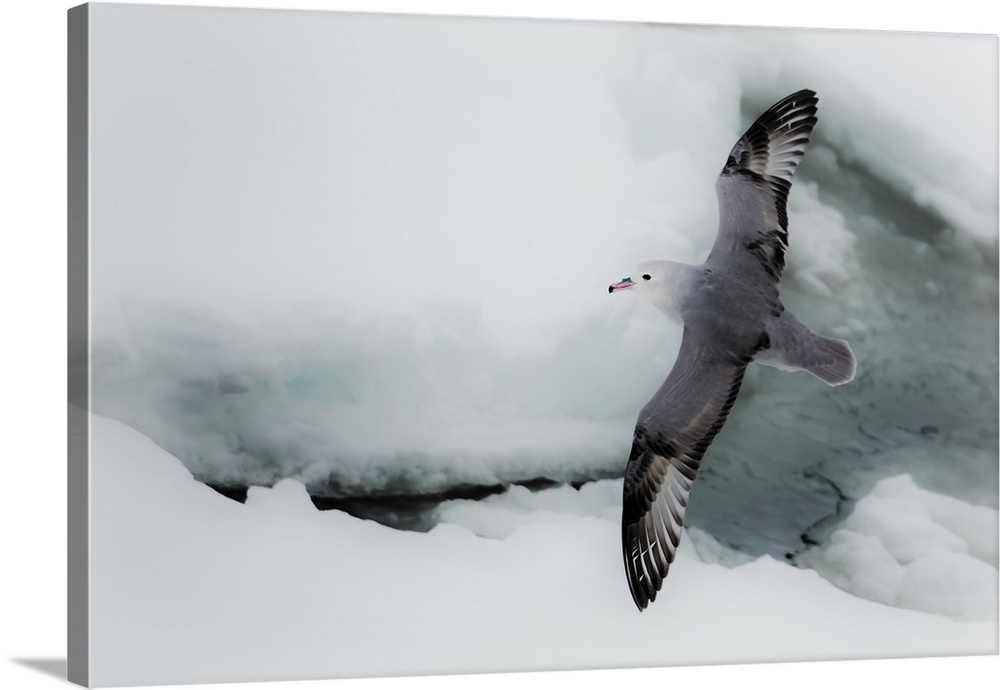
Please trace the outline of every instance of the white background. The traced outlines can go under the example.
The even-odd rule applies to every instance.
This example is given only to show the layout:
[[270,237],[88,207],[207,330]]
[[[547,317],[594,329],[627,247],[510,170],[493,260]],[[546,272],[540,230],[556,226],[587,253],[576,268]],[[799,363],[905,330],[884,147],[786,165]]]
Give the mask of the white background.
[[[75,3],[56,0],[5,3],[0,20],[2,144],[0,148],[0,284],[4,321],[0,333],[4,387],[0,415],[5,443],[0,552],[0,688],[58,688],[63,682],[36,667],[54,671],[65,657],[65,442],[65,68],[66,10]],[[596,2],[497,0],[422,0],[409,4],[389,1],[287,2],[272,0],[256,6],[288,8],[429,12],[433,13],[647,20],[681,22],[998,33],[998,12],[982,0],[959,0],[901,8],[902,3],[844,0],[818,7],[799,1],[660,3],[623,0]],[[994,687],[1000,675],[1000,657],[983,658],[804,664],[409,679],[299,682],[204,687],[319,688],[544,687],[567,684],[601,687],[626,684],[720,687],[736,684],[752,686],[876,687],[883,684],[927,688],[959,683],[966,687]],[[215,1],[205,4],[239,6],[253,3]],[[193,4],[162,0],[159,4]]]

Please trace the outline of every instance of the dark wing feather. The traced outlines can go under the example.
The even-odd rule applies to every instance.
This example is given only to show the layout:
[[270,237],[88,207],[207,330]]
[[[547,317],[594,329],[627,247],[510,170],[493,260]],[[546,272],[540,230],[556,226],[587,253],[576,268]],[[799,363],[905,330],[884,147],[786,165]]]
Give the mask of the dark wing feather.
[[771,107],[756,120],[734,146],[716,183],[720,215],[720,227],[710,258],[732,261],[736,256],[749,253],[774,280],[780,279],[784,264],[784,254],[788,244],[786,203],[792,177],[809,143],[812,130],[817,121],[817,96],[812,90],[802,90],[783,99]]
[[635,603],[641,611],[655,598],[674,558],[679,542],[689,495],[704,453],[725,422],[738,394],[750,356],[737,360],[717,352],[691,331],[685,330],[677,361],[664,383],[640,414],[624,479],[622,527],[623,555],[628,582]]

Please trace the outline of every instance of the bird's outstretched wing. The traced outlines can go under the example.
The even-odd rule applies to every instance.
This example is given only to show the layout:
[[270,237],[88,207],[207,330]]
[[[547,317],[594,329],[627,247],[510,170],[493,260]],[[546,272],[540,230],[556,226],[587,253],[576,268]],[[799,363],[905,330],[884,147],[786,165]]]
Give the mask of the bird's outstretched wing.
[[753,354],[741,360],[724,355],[692,331],[685,330],[676,363],[661,387],[640,413],[624,479],[622,527],[623,553],[628,582],[635,603],[641,611],[655,598],[675,556],[690,492],[704,453],[723,425],[738,395],[746,368]]
[[772,106],[756,120],[734,146],[716,183],[720,215],[718,235],[709,258],[731,262],[752,256],[774,280],[780,279],[784,264],[784,254],[788,244],[786,203],[792,177],[809,143],[812,130],[817,121],[817,95],[812,90],[802,90],[786,97]]

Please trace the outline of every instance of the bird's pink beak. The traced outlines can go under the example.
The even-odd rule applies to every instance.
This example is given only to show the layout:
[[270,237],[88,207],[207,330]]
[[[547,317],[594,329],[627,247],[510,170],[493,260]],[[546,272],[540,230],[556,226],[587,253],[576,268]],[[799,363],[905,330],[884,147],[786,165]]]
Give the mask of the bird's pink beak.
[[631,278],[626,277],[619,282],[613,284],[609,286],[609,293],[612,293],[632,288],[634,284]]

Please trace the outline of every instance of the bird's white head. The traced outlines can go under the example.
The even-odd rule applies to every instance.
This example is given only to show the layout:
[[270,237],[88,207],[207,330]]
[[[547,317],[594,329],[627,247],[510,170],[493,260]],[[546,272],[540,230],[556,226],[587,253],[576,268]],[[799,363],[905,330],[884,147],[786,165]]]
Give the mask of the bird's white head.
[[648,261],[639,264],[632,277],[627,277],[609,286],[609,294],[631,289],[642,295],[659,309],[672,318],[677,316],[677,299],[679,270],[682,265],[671,261]]

